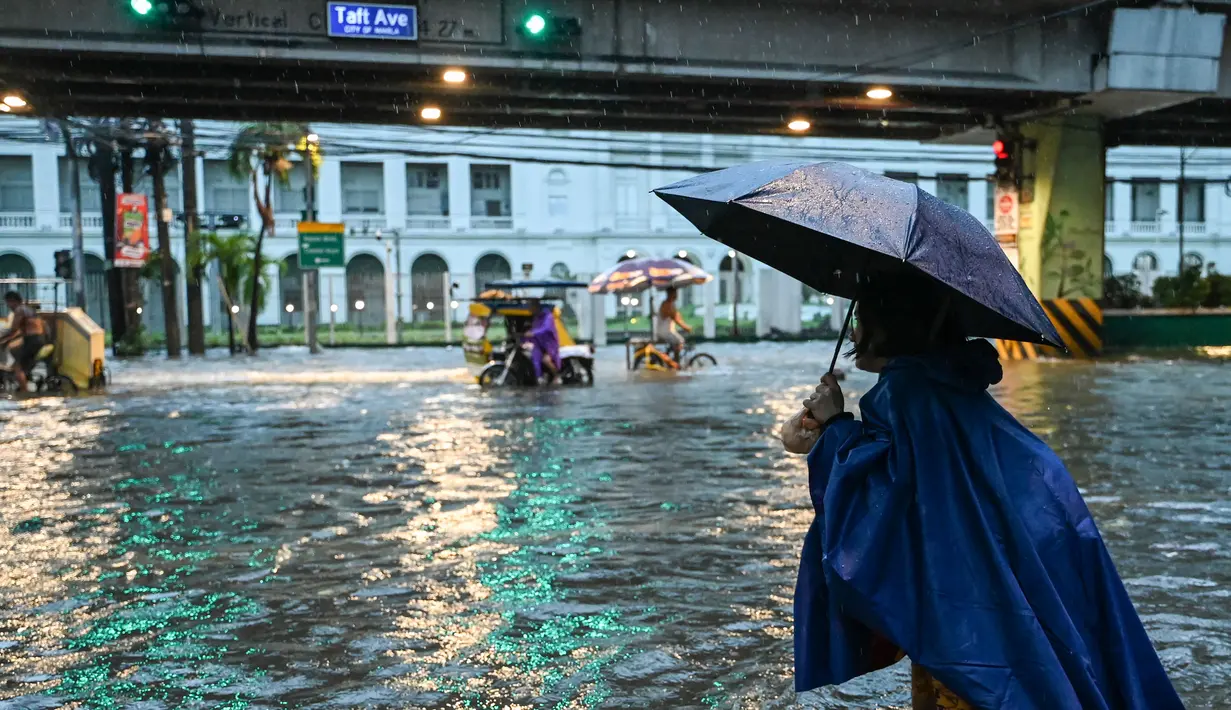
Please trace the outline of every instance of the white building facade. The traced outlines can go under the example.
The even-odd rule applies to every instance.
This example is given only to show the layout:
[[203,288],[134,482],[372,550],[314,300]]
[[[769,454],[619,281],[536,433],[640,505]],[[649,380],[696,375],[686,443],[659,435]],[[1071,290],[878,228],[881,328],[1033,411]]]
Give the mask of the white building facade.
[[[337,321],[383,327],[387,307],[405,321],[439,320],[454,301],[460,321],[466,304],[488,281],[511,277],[588,279],[628,256],[682,256],[717,275],[716,281],[685,295],[685,303],[757,320],[763,333],[772,327],[789,332],[828,313],[820,296],[706,238],[649,191],[704,169],[763,159],[840,160],[905,179],[987,221],[991,215],[992,152],[985,147],[835,139],[440,129],[315,125],[325,157],[316,187],[318,221],[346,224],[346,269],[322,269],[319,311],[325,319],[335,304]],[[71,181],[62,143],[38,137],[37,122],[11,118],[0,123],[0,278],[52,276],[55,252],[71,246]],[[1109,152],[1105,268],[1115,273],[1137,272],[1146,285],[1160,274],[1175,273],[1179,262],[1179,150],[1120,147]],[[1187,154],[1184,188],[1184,253],[1191,264],[1231,263],[1231,151],[1203,149]],[[303,307],[295,228],[304,207],[305,170],[295,169],[289,185],[275,187],[276,230],[266,241],[265,258],[283,264],[259,322],[299,325]],[[234,179],[225,168],[226,147],[238,126],[219,122],[198,122],[197,201],[205,225],[215,216],[241,215],[252,233],[260,224],[249,184]],[[107,321],[99,188],[84,174],[82,184],[89,309],[99,322]],[[222,300],[212,283],[206,285],[207,323],[222,328]],[[161,329],[156,282],[145,288],[147,328]],[[168,203],[178,215],[183,205],[178,166],[167,178]],[[179,221],[171,226],[174,259],[183,264],[184,231]],[[624,313],[615,297],[598,301],[609,318]],[[385,303],[386,272],[395,280],[394,303]],[[148,177],[136,189],[150,193]]]

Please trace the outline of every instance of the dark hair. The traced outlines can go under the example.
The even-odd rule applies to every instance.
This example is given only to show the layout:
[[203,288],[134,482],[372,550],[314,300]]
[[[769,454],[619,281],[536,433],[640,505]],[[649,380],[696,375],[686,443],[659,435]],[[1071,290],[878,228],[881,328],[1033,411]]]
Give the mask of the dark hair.
[[968,338],[952,301],[959,297],[929,277],[919,274],[905,272],[869,277],[860,282],[857,295],[857,313],[863,328],[863,339],[853,347],[850,354],[857,356],[869,354],[887,358],[916,355],[961,344]]
[[19,292],[15,291],[10,291],[5,294],[4,299],[7,301],[15,301],[19,303],[23,302],[23,298]]
[[665,291],[666,298],[669,298],[676,295],[678,291],[676,287],[668,287]]

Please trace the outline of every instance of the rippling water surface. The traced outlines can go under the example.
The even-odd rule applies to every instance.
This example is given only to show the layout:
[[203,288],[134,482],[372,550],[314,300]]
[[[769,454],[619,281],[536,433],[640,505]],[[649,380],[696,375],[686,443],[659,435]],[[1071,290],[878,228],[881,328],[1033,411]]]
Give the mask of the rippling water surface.
[[[613,708],[906,707],[907,671],[901,666],[804,698],[792,693],[791,597],[798,550],[809,520],[803,459],[783,455],[771,432],[796,406],[828,359],[826,345],[718,346],[722,367],[690,376],[631,378],[623,371],[621,351],[607,350],[594,389],[490,394],[468,385],[457,351],[268,352],[257,359],[121,363],[106,397],[0,402],[0,708],[113,707],[149,708]],[[1219,361],[1021,364],[1010,368],[997,396],[1060,452],[1084,491],[1167,668],[1191,709],[1231,707],[1231,370]],[[845,383],[852,399],[873,382],[858,372]]]

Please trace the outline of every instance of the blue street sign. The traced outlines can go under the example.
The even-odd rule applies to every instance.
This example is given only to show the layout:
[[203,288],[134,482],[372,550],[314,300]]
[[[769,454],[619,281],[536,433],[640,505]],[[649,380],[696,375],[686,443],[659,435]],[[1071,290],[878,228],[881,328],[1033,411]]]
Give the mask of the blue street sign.
[[413,41],[418,39],[418,29],[417,6],[409,6],[342,2],[328,2],[327,9],[329,18],[328,29],[328,36],[353,38],[407,40]]

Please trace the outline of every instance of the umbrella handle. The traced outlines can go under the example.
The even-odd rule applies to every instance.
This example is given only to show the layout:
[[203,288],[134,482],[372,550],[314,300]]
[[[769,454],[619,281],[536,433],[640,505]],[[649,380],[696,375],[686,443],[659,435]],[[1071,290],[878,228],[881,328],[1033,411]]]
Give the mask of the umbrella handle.
[[[851,322],[856,302],[855,300],[850,300],[848,307],[835,349],[828,372],[829,374],[833,373],[836,367],[836,363],[839,356]],[[804,417],[808,418],[814,418],[809,410],[805,409]]]

